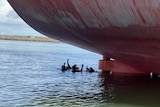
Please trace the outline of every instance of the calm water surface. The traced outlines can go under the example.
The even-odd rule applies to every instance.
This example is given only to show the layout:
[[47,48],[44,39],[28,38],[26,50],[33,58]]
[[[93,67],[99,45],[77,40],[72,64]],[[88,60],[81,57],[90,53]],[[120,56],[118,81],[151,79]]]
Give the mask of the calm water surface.
[[85,72],[85,70],[81,73],[73,73],[70,71],[62,72],[60,69],[61,66],[69,57],[71,65],[76,64],[79,66],[84,63],[84,68],[87,66],[91,66],[98,71],[98,60],[102,58],[100,55],[86,51],[82,49],[78,48],[62,43],[51,43],[33,42],[11,41],[2,41],[1,39],[0,44],[0,103],[0,107],[160,107],[160,81],[158,78],[154,79],[150,79],[149,76],[133,75],[132,76],[125,74],[116,74],[110,75],[106,73],[99,72],[89,73]]

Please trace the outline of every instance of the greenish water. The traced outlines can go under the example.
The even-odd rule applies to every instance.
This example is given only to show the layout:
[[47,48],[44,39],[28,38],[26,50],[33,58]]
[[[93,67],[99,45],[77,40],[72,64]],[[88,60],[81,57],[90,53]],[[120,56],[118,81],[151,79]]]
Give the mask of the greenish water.
[[[10,41],[0,41],[0,100],[0,107],[160,107],[160,78],[149,78],[149,75],[140,75],[118,74],[109,75],[109,74],[98,71],[98,60],[102,58],[100,55],[83,50],[63,43],[50,43],[32,42]],[[62,72],[60,69],[61,65],[69,58],[71,65],[76,64],[79,66],[84,63],[84,68],[87,66],[91,66],[99,72],[90,73],[84,71],[81,73],[73,73],[70,71]]]

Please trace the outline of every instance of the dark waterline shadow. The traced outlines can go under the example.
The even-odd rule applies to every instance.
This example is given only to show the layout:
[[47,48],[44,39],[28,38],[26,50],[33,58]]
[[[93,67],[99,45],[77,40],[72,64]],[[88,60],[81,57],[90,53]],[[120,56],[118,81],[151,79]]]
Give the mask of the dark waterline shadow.
[[160,96],[160,78],[150,78],[149,75],[133,74],[116,74],[110,75],[107,73],[102,73],[98,76],[100,76],[103,89],[102,92],[104,98],[106,102],[118,104],[116,105],[128,105],[144,107],[159,107],[160,105],[160,100],[159,102]]

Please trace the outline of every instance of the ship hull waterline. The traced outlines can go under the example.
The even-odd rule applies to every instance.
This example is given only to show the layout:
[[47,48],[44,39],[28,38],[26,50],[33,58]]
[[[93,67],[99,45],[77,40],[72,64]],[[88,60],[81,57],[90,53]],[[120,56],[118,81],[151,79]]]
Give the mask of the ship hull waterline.
[[75,46],[103,55],[103,61],[110,57],[115,59],[114,64],[113,71],[117,72],[121,72],[136,73],[136,72],[143,73],[149,73],[151,72],[160,73],[160,10],[160,0],[145,0],[141,1],[129,0],[8,0],[11,5],[21,18],[33,28],[43,34]]

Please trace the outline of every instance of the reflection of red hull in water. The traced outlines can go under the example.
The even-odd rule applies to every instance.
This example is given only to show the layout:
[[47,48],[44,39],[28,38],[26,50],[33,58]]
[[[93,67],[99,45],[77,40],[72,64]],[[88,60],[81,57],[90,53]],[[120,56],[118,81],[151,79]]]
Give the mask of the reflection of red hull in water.
[[[160,74],[160,19],[160,0],[8,0],[9,2],[21,17],[32,27],[38,31],[44,34],[57,39],[76,46],[95,52],[101,54],[105,57],[111,57],[116,59],[115,63],[116,69],[112,69],[119,72],[124,71],[127,67],[127,72],[140,72],[147,73],[152,71]],[[133,69],[136,68],[136,70]]]

